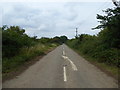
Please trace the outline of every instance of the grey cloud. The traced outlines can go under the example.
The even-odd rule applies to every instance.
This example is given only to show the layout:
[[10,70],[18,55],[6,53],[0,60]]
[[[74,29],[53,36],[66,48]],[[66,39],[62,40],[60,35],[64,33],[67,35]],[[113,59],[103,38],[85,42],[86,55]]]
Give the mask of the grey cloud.
[[[3,24],[12,25],[18,25],[21,27],[26,29],[26,33],[30,35],[34,35],[35,34],[39,37],[53,37],[57,35],[64,35],[64,34],[71,38],[74,37],[75,33],[75,28],[78,27],[79,27],[79,33],[85,32],[90,34],[94,34],[98,32],[99,31],[94,31],[96,32],[91,31],[92,26],[95,25],[95,26],[98,24],[96,19],[94,19],[95,17],[96,12],[93,12],[96,10],[95,7],[100,7],[99,4],[95,3],[82,3],[78,2],[72,3],[73,2],[69,3],[12,3],[4,4],[3,6],[4,10],[3,19]],[[87,16],[91,15],[90,16],[90,17]],[[91,14],[92,13],[94,14]]]

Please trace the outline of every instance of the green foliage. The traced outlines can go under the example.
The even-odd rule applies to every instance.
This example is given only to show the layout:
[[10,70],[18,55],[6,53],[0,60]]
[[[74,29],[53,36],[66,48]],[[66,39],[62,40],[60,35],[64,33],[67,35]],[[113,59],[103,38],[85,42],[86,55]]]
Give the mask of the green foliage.
[[61,36],[59,37],[57,36],[51,39],[52,44],[53,42],[58,44],[62,44],[66,42],[68,39],[66,36]]
[[3,52],[3,57],[12,57],[19,53],[20,49],[23,47],[28,47],[29,48],[34,42],[34,40],[32,38],[25,34],[25,30],[24,29],[20,29],[20,27],[16,26],[10,26],[8,29],[8,26],[5,30],[5,26],[3,26],[4,28],[2,30],[2,38],[3,36],[2,40],[3,48],[2,46]]
[[13,26],[7,27],[7,25],[5,25],[1,28],[2,30],[2,38],[3,36],[2,43],[3,47],[2,48],[2,56],[3,58],[7,57],[5,58],[10,58],[17,55],[21,49],[22,48],[31,48],[29,47],[33,46],[39,42],[42,44],[48,44],[46,45],[54,43],[59,44],[60,44],[64,43],[68,40],[66,36],[57,37],[57,36],[53,38],[41,37],[43,38],[37,39],[37,36],[31,37],[29,37],[26,33],[25,35],[25,30],[20,28],[19,26]]
[[67,43],[71,48],[73,48],[82,53],[85,55],[87,55],[92,58],[96,58],[94,59],[98,61],[98,62],[105,63],[109,65],[113,65],[119,67],[120,63],[120,8],[117,8],[113,9],[108,9],[105,11],[103,11],[107,14],[106,16],[98,15],[97,14],[97,19],[100,19],[100,25],[95,28],[96,29],[102,29],[98,34],[96,37],[95,35],[93,36],[85,34],[82,34],[76,39],[69,40]]
[[46,44],[47,42],[47,44],[50,43],[51,43],[51,39],[46,37],[41,37],[43,38],[39,39],[39,42],[43,43],[41,44]]
[[26,62],[27,61],[28,61],[35,57],[39,55],[44,55],[47,50],[51,48],[55,47],[55,45],[46,45],[38,43],[38,44],[35,45],[35,46],[28,48],[24,48],[26,47],[22,48],[19,52],[19,55],[17,55],[11,58],[4,58],[2,62],[2,66],[3,64],[2,68],[2,72],[4,73],[8,73],[15,69]]
[[105,50],[101,52],[98,53],[100,54],[96,57],[98,57],[98,61],[100,62],[104,62],[110,65],[113,65],[118,66],[120,64],[119,59],[120,61],[120,56],[118,55],[120,52],[120,51],[116,50],[118,49],[112,48],[111,49]]
[[105,63],[109,65],[119,66],[120,62],[120,57],[119,53],[120,55],[120,50],[119,50],[116,48],[108,48],[106,45],[106,43],[102,43],[101,45],[101,40],[100,42],[99,37],[95,36],[91,36],[84,34],[86,35],[81,35],[83,36],[83,40],[82,41],[78,40],[80,39],[80,37],[77,39],[73,39],[68,41],[67,44],[69,46],[72,48],[73,48],[78,51],[84,54],[84,55],[88,55],[90,57],[95,58],[95,60],[99,61],[97,62]]
[[65,36],[61,36],[60,39],[61,43],[64,43],[69,39]]
[[103,43],[106,42],[107,42],[108,47],[113,48],[119,48],[120,50],[120,8],[117,8],[113,9],[108,9],[105,11],[103,11],[107,14],[105,16],[99,15],[97,15],[97,19],[100,19],[100,25],[99,25],[94,29],[103,29],[103,31],[99,33],[99,36],[104,39],[102,39]]
[[52,38],[43,37],[39,39],[39,43],[40,42],[43,44],[47,44],[50,43],[48,44],[53,43],[60,44],[64,43],[69,39],[65,36],[59,36],[61,37],[56,36]]
[[2,63],[2,72],[5,73],[11,72],[14,68],[15,69],[29,60],[31,60],[33,58],[37,56],[42,55],[49,49],[53,48],[62,43],[66,41],[67,39],[67,37],[65,36],[50,38],[43,37],[39,39],[38,40],[37,36],[31,37],[26,34],[24,29],[22,29],[18,26],[13,26],[7,27],[7,25],[4,25],[4,26],[0,28],[0,31],[2,31],[2,58],[3,56]]

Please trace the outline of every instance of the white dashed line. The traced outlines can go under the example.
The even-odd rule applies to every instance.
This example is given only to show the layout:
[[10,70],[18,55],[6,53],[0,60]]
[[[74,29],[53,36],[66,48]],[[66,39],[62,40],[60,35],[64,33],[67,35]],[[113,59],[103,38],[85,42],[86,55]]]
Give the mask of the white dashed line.
[[[68,60],[69,61],[71,65],[73,70],[76,71],[78,70],[76,66],[65,54],[64,47],[63,48],[63,54],[62,52],[63,55],[62,56],[64,60]],[[64,82],[68,81],[67,80],[66,70],[66,66],[63,66],[63,72],[64,78]]]
[[63,56],[65,56],[65,51],[63,49]]
[[66,71],[66,67],[64,65],[63,69],[64,75],[64,82],[68,81],[67,80]]

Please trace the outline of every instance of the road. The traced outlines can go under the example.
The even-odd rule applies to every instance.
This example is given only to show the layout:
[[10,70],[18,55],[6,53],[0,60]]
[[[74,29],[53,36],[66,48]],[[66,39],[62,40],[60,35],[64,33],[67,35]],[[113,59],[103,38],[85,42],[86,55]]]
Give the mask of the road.
[[117,82],[117,81],[113,79],[114,78],[108,76],[103,72],[98,69],[98,68],[91,64],[67,46],[64,44],[60,46],[59,46],[54,50],[49,53],[36,63],[28,68],[28,69],[18,76],[17,76],[13,79],[6,81],[3,84],[3,88],[116,88],[118,87]]

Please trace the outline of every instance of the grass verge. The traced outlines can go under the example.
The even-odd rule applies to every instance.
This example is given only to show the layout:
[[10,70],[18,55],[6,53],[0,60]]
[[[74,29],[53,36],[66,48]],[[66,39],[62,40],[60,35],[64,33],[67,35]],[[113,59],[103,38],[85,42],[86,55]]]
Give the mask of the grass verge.
[[58,46],[55,44],[44,45],[42,44],[38,44],[34,46],[29,48],[22,48],[19,54],[18,55],[8,59],[9,58],[4,58],[2,62],[2,74],[3,82],[6,80],[13,78],[13,77],[18,75],[25,70],[31,65],[33,64],[49,52],[51,51],[56,47]]

